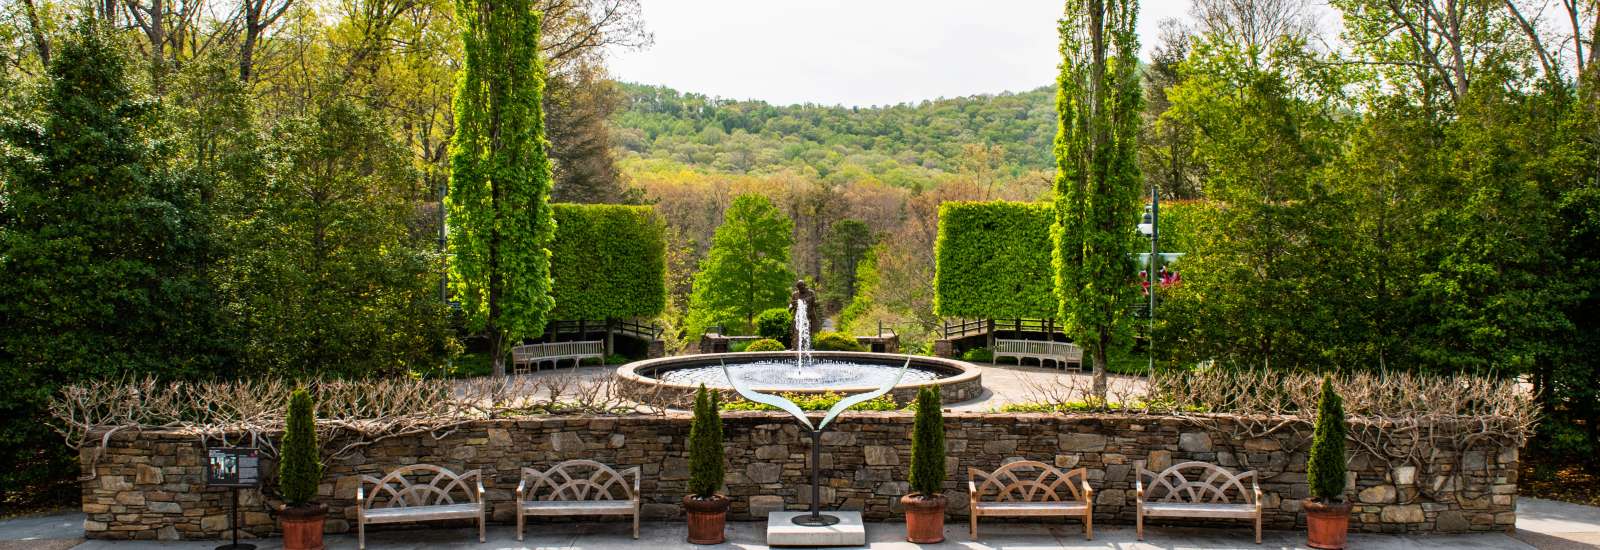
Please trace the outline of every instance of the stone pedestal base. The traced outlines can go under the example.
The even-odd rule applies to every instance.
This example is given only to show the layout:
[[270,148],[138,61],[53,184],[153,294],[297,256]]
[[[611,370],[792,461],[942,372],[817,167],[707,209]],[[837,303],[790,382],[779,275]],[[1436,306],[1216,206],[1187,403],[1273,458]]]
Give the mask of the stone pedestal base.
[[864,546],[866,541],[864,523],[860,512],[852,511],[824,511],[825,514],[840,518],[839,523],[830,526],[812,527],[798,525],[793,522],[794,517],[810,514],[802,511],[777,511],[769,513],[766,537],[766,543],[770,546]]

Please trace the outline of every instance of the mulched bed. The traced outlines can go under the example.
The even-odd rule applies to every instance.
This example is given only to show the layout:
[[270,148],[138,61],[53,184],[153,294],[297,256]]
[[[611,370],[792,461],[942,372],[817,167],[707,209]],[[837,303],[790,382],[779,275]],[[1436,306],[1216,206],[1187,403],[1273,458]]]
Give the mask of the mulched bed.
[[1600,506],[1600,464],[1588,464],[1578,461],[1561,461],[1525,454],[1519,473],[1519,495],[1596,506]]

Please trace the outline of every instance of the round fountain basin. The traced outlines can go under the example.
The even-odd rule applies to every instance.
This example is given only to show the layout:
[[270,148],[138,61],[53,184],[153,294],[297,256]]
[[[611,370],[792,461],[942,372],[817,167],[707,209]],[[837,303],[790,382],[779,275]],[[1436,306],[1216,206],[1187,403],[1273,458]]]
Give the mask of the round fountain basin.
[[910,366],[890,393],[898,403],[910,403],[922,387],[939,386],[944,403],[954,403],[978,398],[982,391],[980,369],[968,363],[944,358],[861,352],[813,352],[805,369],[797,369],[795,352],[744,352],[679,356],[645,360],[621,366],[618,370],[619,387],[631,397],[642,402],[680,406],[691,401],[694,392],[701,384],[720,391],[728,398],[735,395],[722,369],[723,363],[742,386],[766,393],[811,394],[855,394],[875,391],[893,380],[909,358]]

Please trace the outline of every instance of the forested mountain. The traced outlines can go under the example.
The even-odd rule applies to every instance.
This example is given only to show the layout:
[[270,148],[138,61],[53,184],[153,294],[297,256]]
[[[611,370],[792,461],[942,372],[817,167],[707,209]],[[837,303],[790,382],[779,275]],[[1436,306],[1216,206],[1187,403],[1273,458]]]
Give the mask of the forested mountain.
[[1031,91],[923,101],[915,104],[863,108],[806,104],[779,107],[762,101],[720,99],[659,86],[621,84],[626,99],[623,109],[614,116],[616,143],[627,155],[674,162],[731,174],[766,173],[787,169],[839,183],[870,177],[899,187],[924,188],[943,174],[977,170],[976,163],[1003,179],[1031,171],[1053,169],[1051,148],[1055,133],[1054,88],[1045,86]]

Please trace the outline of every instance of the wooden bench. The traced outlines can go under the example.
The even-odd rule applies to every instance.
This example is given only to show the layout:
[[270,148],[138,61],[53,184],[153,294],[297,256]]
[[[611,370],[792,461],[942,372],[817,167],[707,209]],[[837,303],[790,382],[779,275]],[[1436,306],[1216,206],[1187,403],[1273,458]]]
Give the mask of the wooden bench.
[[544,361],[551,362],[553,367],[558,367],[561,360],[572,359],[574,368],[578,366],[583,359],[592,358],[599,359],[603,364],[605,356],[605,341],[573,341],[530,344],[517,346],[512,349],[514,371],[519,374],[527,372],[527,368],[530,364],[536,372]]
[[[483,487],[479,470],[472,470],[458,475],[439,466],[420,464],[401,467],[390,472],[381,479],[363,474],[356,493],[358,536],[358,548],[365,549],[365,525],[371,524],[401,523],[453,519],[477,519],[480,543],[485,542],[485,508],[483,500]],[[375,485],[369,497],[365,491],[367,483]]]
[[1075,345],[1070,343],[1047,341],[996,339],[992,354],[995,361],[1002,357],[1012,357],[1017,358],[1019,362],[1025,358],[1037,359],[1042,366],[1045,360],[1054,362],[1057,368],[1064,368],[1066,364],[1071,363],[1082,365],[1083,355],[1082,349]]
[[[1143,461],[1136,461],[1136,533],[1139,540],[1143,540],[1144,517],[1176,517],[1199,518],[1254,519],[1255,543],[1261,544],[1262,516],[1262,494],[1253,469],[1236,475],[1221,467],[1203,462],[1186,462],[1174,465],[1158,473],[1146,470]],[[1152,478],[1148,494],[1144,482],[1145,477]],[[1244,487],[1247,479],[1251,487]]]
[[[516,491],[517,512],[517,539],[522,542],[526,516],[621,515],[631,515],[633,519],[633,539],[639,539],[640,501],[639,490],[640,468],[634,467],[619,471],[593,460],[576,459],[558,463],[546,471],[523,467],[521,481]],[[631,484],[626,480],[632,478]]]
[[[1092,540],[1093,489],[1087,484],[1087,468],[1080,468],[1064,472],[1050,465],[1036,461],[1019,461],[1004,465],[990,473],[969,467],[969,486],[971,538],[977,540],[978,517],[983,516],[1035,517],[1050,516],[1080,517],[1084,523],[1086,540]],[[984,498],[992,493],[990,500]]]

